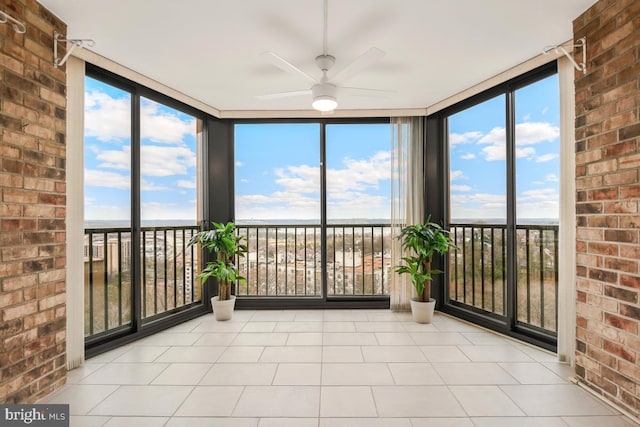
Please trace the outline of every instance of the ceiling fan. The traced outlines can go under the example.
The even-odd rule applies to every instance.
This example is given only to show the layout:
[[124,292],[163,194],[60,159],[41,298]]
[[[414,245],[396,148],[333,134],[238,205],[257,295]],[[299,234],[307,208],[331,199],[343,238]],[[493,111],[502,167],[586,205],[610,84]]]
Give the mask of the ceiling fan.
[[328,10],[328,0],[324,0],[323,52],[314,59],[322,74],[318,80],[300,69],[274,52],[263,53],[275,66],[287,72],[303,77],[313,85],[308,89],[262,95],[255,97],[263,100],[312,95],[312,107],[321,112],[327,113],[333,111],[337,106],[338,93],[355,96],[382,97],[389,96],[393,91],[342,86],[342,84],[359,72],[371,66],[385,55],[383,51],[375,47],[369,49],[339,71],[330,76],[329,72],[337,61],[335,57],[327,53],[327,32]]

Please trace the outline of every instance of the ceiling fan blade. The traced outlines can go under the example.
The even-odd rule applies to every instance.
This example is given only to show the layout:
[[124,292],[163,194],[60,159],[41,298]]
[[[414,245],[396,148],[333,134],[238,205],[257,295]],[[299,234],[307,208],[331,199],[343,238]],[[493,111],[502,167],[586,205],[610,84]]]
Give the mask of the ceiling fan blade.
[[318,81],[303,71],[280,56],[273,52],[270,51],[263,54],[272,64],[286,72],[299,75],[303,77],[309,81],[313,83],[317,83]]
[[313,92],[309,89],[308,90],[304,90],[285,92],[276,93],[256,96],[257,99],[265,100],[272,99],[276,99],[300,96],[309,95]]
[[329,77],[332,81],[340,83],[345,82],[361,71],[374,64],[385,56],[385,52],[375,47],[372,47],[343,68],[338,71],[334,75]]
[[340,87],[340,91],[346,95],[355,96],[365,97],[384,98],[388,98],[398,92],[391,90],[383,90],[364,88],[350,87],[346,87],[342,86],[344,87]]

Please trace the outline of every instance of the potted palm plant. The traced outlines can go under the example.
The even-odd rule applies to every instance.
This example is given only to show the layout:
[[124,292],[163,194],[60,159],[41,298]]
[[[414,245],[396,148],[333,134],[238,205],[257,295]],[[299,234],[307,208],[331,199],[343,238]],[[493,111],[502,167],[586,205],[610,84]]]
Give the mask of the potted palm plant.
[[400,274],[409,274],[417,296],[410,301],[414,320],[418,323],[431,323],[436,301],[431,296],[431,282],[434,275],[442,272],[431,268],[432,257],[435,253],[442,255],[453,249],[457,249],[449,236],[449,232],[436,223],[432,222],[427,218],[426,222],[422,224],[409,225],[403,228],[398,237],[402,242],[402,246],[407,256],[403,257],[404,265],[396,267],[396,272]]
[[209,261],[205,267],[198,276],[203,284],[211,277],[216,278],[218,285],[218,295],[211,298],[212,307],[216,320],[227,320],[231,319],[235,304],[235,296],[231,294],[232,285],[237,281],[244,282],[245,278],[241,276],[235,262],[237,257],[244,256],[248,250],[247,246],[243,244],[244,237],[236,234],[234,222],[224,224],[213,222],[211,229],[198,232],[189,241],[188,246],[199,244],[213,255],[213,260]]

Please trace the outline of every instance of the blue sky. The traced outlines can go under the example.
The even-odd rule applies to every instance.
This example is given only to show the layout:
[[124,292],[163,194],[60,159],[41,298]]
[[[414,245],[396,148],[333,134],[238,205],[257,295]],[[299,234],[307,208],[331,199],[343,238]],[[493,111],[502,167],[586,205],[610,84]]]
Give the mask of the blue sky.
[[[451,215],[452,220],[481,219],[495,219],[504,221],[506,217],[505,96],[499,96],[454,115],[449,118]],[[518,220],[543,219],[557,220],[559,205],[559,107],[557,75],[554,75],[517,91],[515,96],[516,116],[516,201]]]
[[[312,123],[294,124],[244,124],[236,126],[235,166],[236,220],[280,220],[293,219],[320,222],[320,125]],[[498,97],[452,116],[449,121],[451,209],[452,219],[505,219],[506,183],[504,97]],[[146,99],[142,99],[141,110],[141,188],[142,220],[197,220],[197,197],[196,178],[197,152],[196,118]],[[127,220],[130,216],[130,94],[87,77],[85,91],[85,220]],[[329,222],[344,219],[388,219],[390,215],[390,126],[385,124],[327,125],[327,214]],[[516,92],[516,129],[517,207],[519,220],[558,217],[559,139],[557,77],[553,76]]]
[[[196,136],[196,121],[193,117],[143,98],[141,104],[141,220],[190,220],[196,223],[196,171],[197,159]],[[85,78],[85,220],[130,220],[130,181],[130,94],[93,79]]]

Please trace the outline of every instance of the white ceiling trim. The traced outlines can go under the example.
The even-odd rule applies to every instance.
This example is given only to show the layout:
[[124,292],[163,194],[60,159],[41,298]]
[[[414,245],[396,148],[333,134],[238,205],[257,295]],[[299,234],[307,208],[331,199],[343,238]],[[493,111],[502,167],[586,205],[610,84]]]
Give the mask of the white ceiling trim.
[[86,62],[104,69],[134,82],[142,85],[206,113],[219,118],[221,117],[221,111],[207,104],[202,102],[146,76],[113,61],[87,49],[77,49],[73,51],[72,55]]

